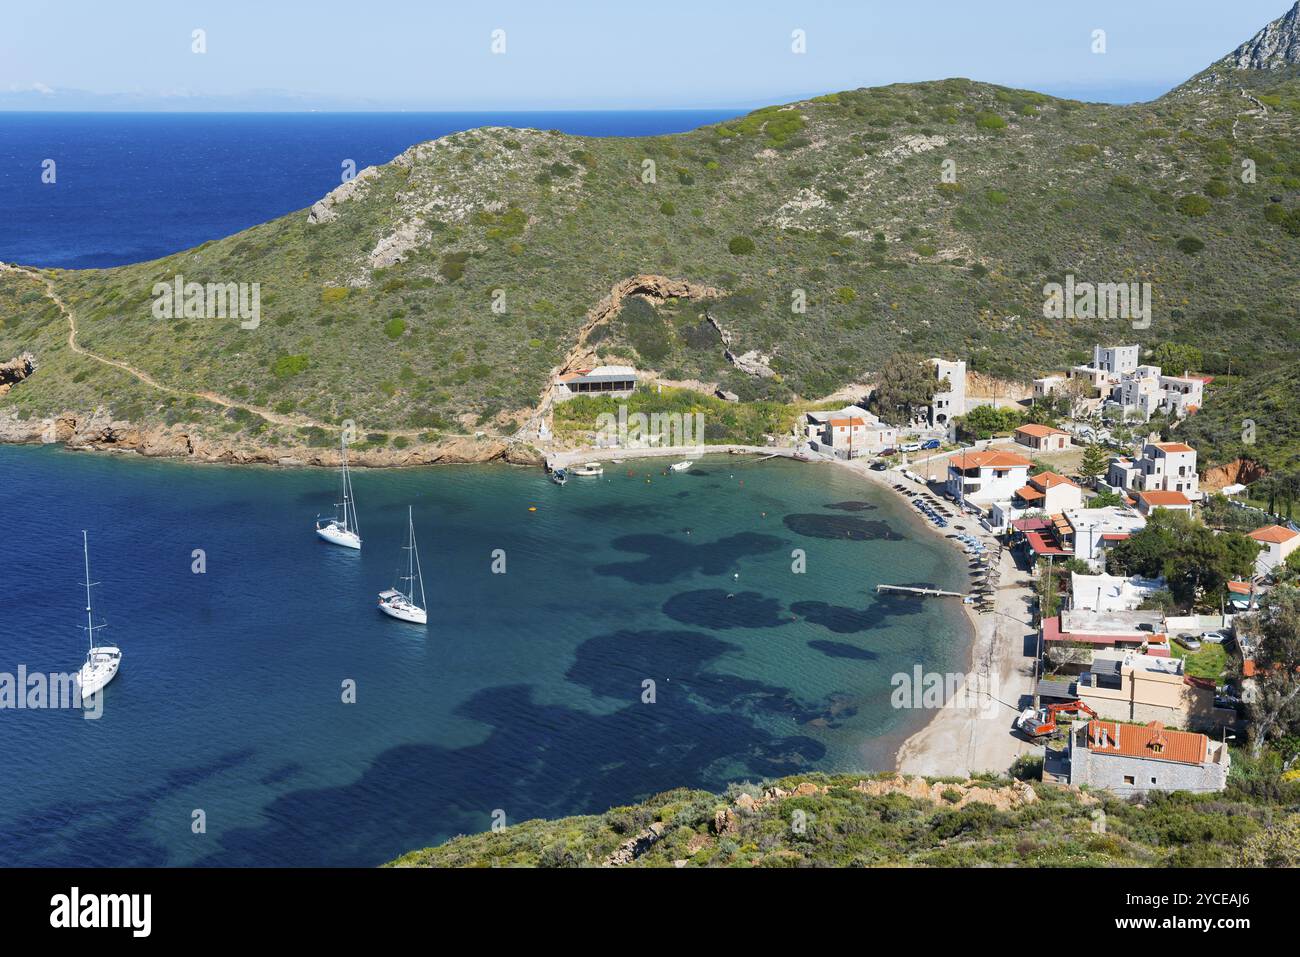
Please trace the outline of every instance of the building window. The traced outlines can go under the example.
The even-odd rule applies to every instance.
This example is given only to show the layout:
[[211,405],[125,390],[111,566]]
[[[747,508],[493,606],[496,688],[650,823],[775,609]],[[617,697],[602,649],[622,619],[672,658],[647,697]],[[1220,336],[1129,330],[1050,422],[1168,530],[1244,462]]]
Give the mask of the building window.
[[1131,775],[1125,775],[1123,778],[1124,784],[1129,785],[1135,785],[1135,777]]
[[1154,785],[1158,782],[1155,776],[1150,777],[1150,782],[1153,786]]

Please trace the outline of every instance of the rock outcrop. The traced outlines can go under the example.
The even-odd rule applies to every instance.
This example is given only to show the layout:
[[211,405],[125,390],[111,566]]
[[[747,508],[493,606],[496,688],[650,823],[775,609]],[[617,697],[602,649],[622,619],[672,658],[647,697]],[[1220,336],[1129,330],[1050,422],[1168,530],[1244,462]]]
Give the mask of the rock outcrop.
[[25,352],[5,363],[0,363],[0,396],[7,394],[13,386],[29,377],[37,368],[35,357],[30,352]]
[[1250,40],[1240,46],[1217,64],[1236,69],[1270,70],[1300,63],[1300,1],[1284,15],[1265,26]]

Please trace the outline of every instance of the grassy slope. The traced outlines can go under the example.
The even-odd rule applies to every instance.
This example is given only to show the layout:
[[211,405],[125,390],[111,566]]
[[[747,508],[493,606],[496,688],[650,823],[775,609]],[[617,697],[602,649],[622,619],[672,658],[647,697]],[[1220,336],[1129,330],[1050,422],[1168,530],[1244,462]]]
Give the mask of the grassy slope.
[[[674,136],[609,140],[501,128],[466,132],[408,151],[411,162],[384,166],[358,199],[338,205],[336,221],[311,226],[304,211],[161,260],[117,269],[56,273],[54,282],[79,315],[82,345],[145,370],[165,382],[331,423],[355,418],[363,431],[511,431],[510,414],[534,404],[550,370],[571,346],[585,313],[616,281],[642,271],[719,286],[731,294],[710,308],[735,338],[733,349],[767,352],[781,379],[757,384],[728,371],[719,344],[698,326],[702,307],[687,303],[620,317],[598,341],[603,358],[626,358],[675,378],[722,380],[747,398],[823,395],[869,371],[896,349],[969,356],[979,370],[1025,376],[1078,360],[1095,340],[1195,341],[1209,358],[1260,372],[1293,357],[1300,321],[1295,238],[1263,216],[1275,196],[1286,209],[1300,204],[1300,85],[1295,70],[1235,74],[1222,84],[1197,79],[1154,103],[1126,107],[1087,105],[958,79],[840,93]],[[75,384],[62,378],[61,340],[38,302],[0,311],[0,359],[30,348],[44,369],[0,403],[29,416],[103,404],[136,421],[204,416],[93,373]],[[1152,280],[1156,320],[1142,333],[1118,323],[1042,319],[1042,285],[1067,273],[1098,281]],[[181,273],[187,280],[262,283],[263,326],[248,332],[231,320],[156,320],[149,314],[153,283]],[[372,271],[365,258],[403,222],[414,222],[420,243],[400,264]],[[1177,199],[1210,190],[1210,211],[1199,218],[1178,211]],[[1248,87],[1272,105],[1267,118],[1240,116],[1250,105],[1238,88]],[[227,414],[221,428],[276,433],[282,428]],[[284,356],[307,356],[306,371],[276,376],[274,362]],[[1257,185],[1240,183],[1240,163],[1250,155],[1260,164]],[[958,187],[939,189],[940,163],[956,161]],[[789,311],[794,289],[807,290],[807,312]],[[737,236],[753,239],[752,254],[728,251]],[[1175,243],[1190,235],[1206,245],[1195,255]],[[494,289],[505,292],[506,314],[490,309]],[[367,281],[336,302],[328,289]],[[656,162],[656,183],[641,181],[646,158]]]
[[[1141,808],[1096,791],[1094,803],[1055,786],[1035,786],[1040,800],[1008,812],[974,802],[961,809],[901,795],[869,796],[853,788],[861,777],[813,775],[785,778],[777,784],[790,792],[803,780],[830,786],[825,794],[785,798],[738,817],[739,829],[719,837],[713,828],[715,812],[733,801],[707,792],[678,789],[603,814],[521,823],[498,832],[460,837],[437,847],[414,851],[391,863],[395,866],[582,866],[600,863],[618,847],[657,820],[669,825],[663,838],[635,861],[635,866],[672,866],[675,860],[689,859],[690,866],[983,866],[1231,866],[1240,864],[1255,844],[1267,844],[1266,829],[1296,807],[1296,784],[1280,786],[1241,781],[1223,795],[1155,795]],[[804,811],[806,826],[802,834],[792,828],[795,811]],[[1094,831],[1099,817],[1104,817],[1105,834]]]

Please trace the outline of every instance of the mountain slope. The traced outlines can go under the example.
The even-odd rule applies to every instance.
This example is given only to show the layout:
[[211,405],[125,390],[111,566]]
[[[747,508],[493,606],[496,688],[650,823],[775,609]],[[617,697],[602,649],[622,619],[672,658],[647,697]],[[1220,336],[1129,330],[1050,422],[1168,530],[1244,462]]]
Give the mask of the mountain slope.
[[[1292,358],[1300,327],[1300,280],[1294,270],[1300,226],[1300,68],[1285,62],[1296,28],[1292,10],[1246,59],[1268,67],[1238,70],[1219,63],[1155,102],[1124,107],[1081,103],[960,79],[843,92],[779,107],[676,136],[602,139],[531,130],[479,129],[414,146],[383,167],[367,170],[309,209],[160,260],[116,269],[43,273],[76,317],[80,345],[95,356],[130,366],[175,392],[128,383],[102,361],[64,354],[67,318],[32,300],[32,278],[0,272],[0,361],[30,350],[40,368],[0,400],[14,435],[69,411],[182,430],[187,438],[277,452],[331,446],[344,422],[356,422],[370,452],[401,463],[453,441],[497,455],[531,412],[583,333],[590,361],[627,361],[671,379],[718,383],[745,399],[819,397],[869,374],[896,350],[968,357],[976,371],[1022,378],[1080,360],[1094,340],[1195,341],[1212,372],[1232,358],[1235,368],[1266,370]],[[1121,321],[1043,318],[1044,285],[1069,275],[1080,281],[1153,283],[1153,322],[1141,331]],[[154,284],[186,282],[261,283],[262,324],[249,331],[232,319],[153,318]],[[717,300],[642,302],[594,323],[599,304],[618,284],[642,273],[717,289]],[[774,376],[751,375],[728,363],[718,327],[728,333],[731,353],[764,356]]]

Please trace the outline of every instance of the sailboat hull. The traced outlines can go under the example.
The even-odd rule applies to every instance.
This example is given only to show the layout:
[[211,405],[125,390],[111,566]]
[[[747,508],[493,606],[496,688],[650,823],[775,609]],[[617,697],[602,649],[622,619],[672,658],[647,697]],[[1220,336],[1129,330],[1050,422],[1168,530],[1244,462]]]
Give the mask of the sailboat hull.
[[319,537],[330,543],[349,548],[360,550],[361,546],[361,540],[357,534],[340,526],[335,521],[322,526],[318,525],[316,530]]
[[391,617],[405,622],[423,625],[427,624],[427,612],[423,609],[404,603],[400,604],[387,602],[380,600],[378,607],[383,613]]
[[91,649],[87,660],[78,672],[78,682],[83,700],[90,697],[104,688],[116,675],[120,667],[121,653],[117,647],[100,647]]

